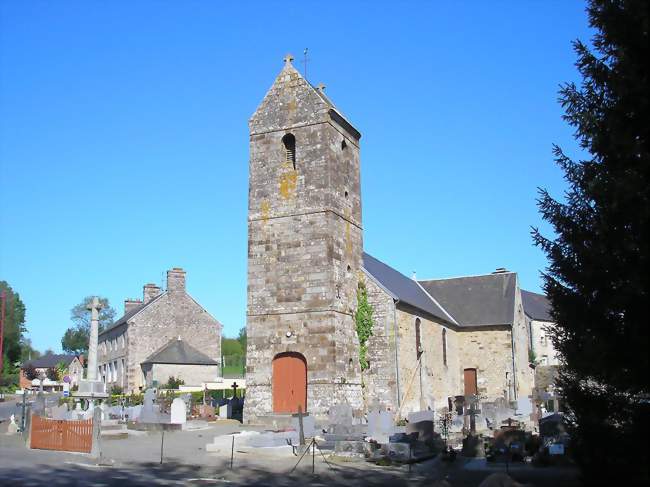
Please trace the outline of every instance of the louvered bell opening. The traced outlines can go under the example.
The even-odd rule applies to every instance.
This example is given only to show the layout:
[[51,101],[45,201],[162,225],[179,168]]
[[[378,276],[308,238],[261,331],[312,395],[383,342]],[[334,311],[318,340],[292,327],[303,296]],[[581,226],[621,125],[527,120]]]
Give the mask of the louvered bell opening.
[[295,171],[296,167],[296,150],[295,137],[289,133],[282,138],[282,142],[285,150],[285,162],[292,165]]

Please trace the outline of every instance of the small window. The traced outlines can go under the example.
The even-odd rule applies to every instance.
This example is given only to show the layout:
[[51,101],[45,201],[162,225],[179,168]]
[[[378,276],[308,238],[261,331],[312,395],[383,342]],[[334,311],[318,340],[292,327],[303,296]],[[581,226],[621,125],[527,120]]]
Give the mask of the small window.
[[416,346],[416,357],[419,359],[422,353],[421,338],[421,320],[418,318],[416,318],[415,323]]
[[347,144],[344,138],[341,143],[341,148],[342,150],[346,150],[347,148]]
[[283,146],[285,151],[285,163],[292,165],[294,170],[296,169],[296,144],[295,137],[292,133],[287,133],[282,139]]
[[447,365],[447,333],[446,329],[443,328],[442,335],[442,345],[443,363],[446,367]]

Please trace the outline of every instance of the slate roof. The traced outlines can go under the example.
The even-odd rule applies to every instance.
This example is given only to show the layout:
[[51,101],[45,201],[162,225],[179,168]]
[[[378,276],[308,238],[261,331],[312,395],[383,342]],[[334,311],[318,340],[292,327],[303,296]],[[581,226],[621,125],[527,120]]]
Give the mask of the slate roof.
[[534,320],[553,322],[553,319],[550,314],[551,307],[548,298],[544,295],[528,291],[521,289],[522,301],[525,313],[528,316]]
[[56,367],[60,362],[64,362],[67,367],[74,359],[77,356],[73,354],[53,354],[51,355],[47,355],[40,357],[40,358],[25,362],[22,366],[22,368],[26,367],[29,364],[33,365],[36,368],[45,368]]
[[418,283],[418,282],[405,276],[393,268],[364,252],[363,255],[363,266],[367,273],[371,275],[393,298],[419,309],[447,322],[454,323],[454,319],[426,293]]
[[152,363],[194,365],[218,365],[218,362],[210,358],[180,339],[173,339],[168,343],[141,363],[145,364]]
[[512,325],[514,320],[514,305],[516,285],[516,272],[505,272],[485,275],[433,280],[419,281],[423,288],[438,301],[441,306],[455,318],[459,325],[464,326]]

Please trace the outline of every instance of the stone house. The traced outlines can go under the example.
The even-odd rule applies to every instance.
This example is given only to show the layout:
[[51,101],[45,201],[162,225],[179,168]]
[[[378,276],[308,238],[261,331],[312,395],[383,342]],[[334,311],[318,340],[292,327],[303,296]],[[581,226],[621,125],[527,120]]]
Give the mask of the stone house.
[[557,376],[560,362],[558,354],[549,336],[554,326],[553,318],[550,313],[551,307],[547,297],[540,294],[522,290],[522,296],[526,317],[528,322],[530,342],[530,348],[534,355],[536,364],[534,382],[533,401],[537,407],[535,412],[540,419],[546,412],[557,412],[562,410],[561,398],[555,389],[555,380]]
[[[359,416],[374,402],[405,416],[411,410],[451,408],[456,399],[475,394],[487,401],[530,402],[534,376],[529,364],[529,327],[517,274],[503,270],[487,275],[417,281],[407,277],[363,251],[360,172],[360,133],[326,95],[323,86],[313,86],[293,67],[291,56],[249,121],[250,137],[248,238],[248,275],[246,397],[244,416],[245,422],[272,421],[301,410],[322,418],[334,404],[347,402]],[[359,346],[354,315],[357,305],[357,289],[363,282],[374,310],[373,336],[368,341],[369,370],[360,373]]]
[[[98,361],[99,377],[106,383],[108,391],[115,384],[127,392],[137,391],[146,386],[147,382],[145,371],[151,372],[152,360],[167,347],[173,347],[180,339],[185,346],[190,347],[218,365],[221,361],[221,337],[222,325],[188,294],[186,288],[186,273],[182,269],[174,268],[167,272],[167,285],[164,291],[154,284],[146,284],[143,288],[143,300],[126,299],[124,307],[124,315],[111,326],[99,334],[98,345]],[[188,383],[200,383],[199,379],[206,376],[201,364],[168,364],[158,369],[161,374],[164,368],[170,375],[182,375],[188,379]],[[213,368],[213,380],[220,376],[218,366]],[[169,376],[162,379],[157,375],[159,381],[166,382]]]
[[[19,384],[21,389],[36,387],[40,387],[40,381],[37,379],[31,381],[25,377],[24,370],[28,365],[32,365],[45,378],[48,368],[57,368],[60,364],[64,364],[66,368],[64,375],[68,377],[70,386],[78,385],[79,381],[83,378],[83,355],[65,354],[51,354],[23,363],[20,369]],[[62,389],[64,383],[46,378],[43,381],[44,388],[51,389]]]
[[559,365],[558,355],[549,336],[549,332],[554,325],[553,320],[550,314],[550,304],[546,296],[528,291],[522,290],[522,298],[527,321],[529,329],[530,345],[530,349],[534,353],[536,362],[542,366],[554,366]]
[[141,365],[145,377],[146,387],[151,387],[164,384],[171,377],[182,380],[185,385],[197,386],[207,382],[213,382],[216,378],[220,377],[221,367],[219,362],[202,353],[182,340],[179,335],[178,339],[173,339],[159,350],[146,359]]

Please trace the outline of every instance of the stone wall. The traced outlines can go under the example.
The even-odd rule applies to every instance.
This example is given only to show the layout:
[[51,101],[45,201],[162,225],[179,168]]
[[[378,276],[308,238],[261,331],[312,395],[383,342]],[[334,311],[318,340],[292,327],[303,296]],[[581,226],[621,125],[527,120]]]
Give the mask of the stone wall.
[[515,301],[514,320],[512,329],[513,339],[513,352],[514,356],[516,380],[516,397],[522,405],[528,401],[528,398],[532,393],[534,381],[534,370],[529,367],[529,358],[530,340],[528,324],[525,314],[521,297],[520,289],[517,281],[515,296]]
[[191,386],[199,386],[205,382],[213,382],[221,376],[220,366],[216,365],[197,365],[175,364],[148,364],[143,367],[143,371],[146,378],[147,387],[152,387],[153,381],[157,381],[159,388],[167,383],[170,377],[175,377],[184,381],[184,385]]
[[[114,331],[100,335],[98,342],[98,359],[97,361],[99,370],[98,379],[106,381],[108,391],[114,385],[124,388],[128,387],[126,370],[127,356],[127,329],[124,325]],[[117,372],[112,378],[109,373],[110,364],[117,365]]]
[[550,330],[553,328],[554,324],[546,321],[530,320],[529,323],[529,328],[531,335],[531,342],[532,348],[535,354],[537,363],[542,366],[546,366],[559,365],[559,361],[557,352],[554,347],[550,335]]
[[369,363],[369,368],[363,373],[365,408],[376,404],[390,411],[397,411],[398,407],[397,361],[395,336],[396,326],[396,311],[393,298],[380,287],[371,276],[367,275],[364,280],[367,290],[369,303],[373,309],[373,333],[368,342],[367,358]]
[[[452,329],[444,325],[442,321],[432,317],[419,314],[414,310],[407,307],[398,305],[397,316],[399,334],[398,336],[400,388],[402,397],[401,402],[402,417],[409,412],[426,409],[439,410],[447,405],[447,397],[458,394],[460,387],[459,375],[458,340],[457,333]],[[416,346],[416,330],[415,321],[420,318],[420,341],[422,352],[419,366]],[[447,345],[447,364],[444,364],[442,331],[446,329]]]
[[459,394],[464,394],[464,382],[463,369],[477,368],[477,379],[479,395],[483,396],[488,401],[492,401],[499,397],[503,398],[508,390],[506,371],[509,379],[512,383],[513,372],[511,328],[508,324],[503,326],[485,326],[468,330],[462,330],[458,333],[460,373],[461,383]]
[[135,390],[144,385],[144,379],[140,364],[157,351],[174,339],[180,338],[194,348],[221,364],[221,324],[214,318],[183,290],[179,289],[173,292],[168,291],[138,313],[129,320],[127,339],[127,387],[129,391]]

